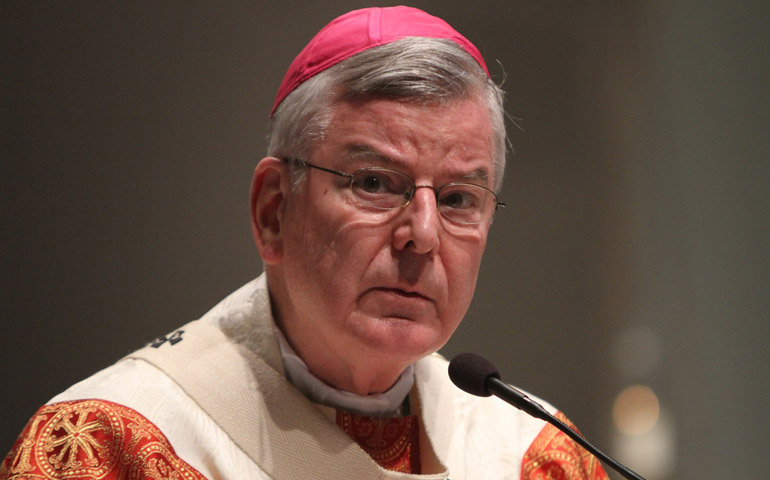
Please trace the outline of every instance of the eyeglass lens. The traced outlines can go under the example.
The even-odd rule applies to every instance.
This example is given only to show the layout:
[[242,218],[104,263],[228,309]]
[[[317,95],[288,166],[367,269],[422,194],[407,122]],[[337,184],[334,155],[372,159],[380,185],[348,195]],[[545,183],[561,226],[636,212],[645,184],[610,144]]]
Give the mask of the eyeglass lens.
[[[365,168],[352,173],[350,185],[354,194],[363,205],[379,209],[392,209],[404,206],[411,200],[416,188],[427,188],[422,186],[416,187],[412,179],[403,173],[386,169],[372,168]],[[437,194],[438,209],[441,215],[450,220],[465,224],[477,224],[483,222],[493,212],[496,201],[492,192],[478,185],[460,183],[456,184],[448,184],[440,188]]]

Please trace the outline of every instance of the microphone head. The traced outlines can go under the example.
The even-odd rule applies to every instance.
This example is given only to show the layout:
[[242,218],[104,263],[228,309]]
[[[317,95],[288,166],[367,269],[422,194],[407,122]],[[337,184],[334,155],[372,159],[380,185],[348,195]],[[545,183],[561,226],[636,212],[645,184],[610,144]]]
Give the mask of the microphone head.
[[462,353],[457,355],[450,361],[448,369],[449,377],[456,386],[466,392],[478,396],[487,397],[491,395],[486,385],[488,378],[492,377],[500,379],[500,375],[495,366],[485,359],[477,355],[470,353]]

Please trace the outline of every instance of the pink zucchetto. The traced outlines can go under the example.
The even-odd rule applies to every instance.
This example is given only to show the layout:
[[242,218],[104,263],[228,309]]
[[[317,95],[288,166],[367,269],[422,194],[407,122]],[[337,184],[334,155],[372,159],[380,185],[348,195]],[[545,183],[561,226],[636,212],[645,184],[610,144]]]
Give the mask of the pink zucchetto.
[[398,6],[382,8],[367,8],[352,11],[333,20],[316,34],[308,44],[292,62],[280,86],[270,116],[274,114],[281,102],[300,84],[328,68],[354,55],[370,48],[387,44],[406,37],[423,37],[448,39],[455,42],[474,58],[489,76],[488,69],[478,49],[468,40],[443,20],[413,7]]

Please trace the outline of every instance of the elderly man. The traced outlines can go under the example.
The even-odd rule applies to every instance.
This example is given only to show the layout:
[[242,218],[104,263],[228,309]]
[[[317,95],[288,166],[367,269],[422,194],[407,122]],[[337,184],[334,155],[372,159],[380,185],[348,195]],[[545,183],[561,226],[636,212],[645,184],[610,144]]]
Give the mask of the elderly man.
[[1,478],[275,478],[388,479],[607,478],[596,461],[556,430],[496,400],[471,397],[449,383],[446,361],[434,353],[450,338],[470,304],[503,176],[505,143],[501,90],[490,80],[483,58],[474,46],[442,20],[410,7],[352,11],[328,24],[294,60],[280,88],[273,111],[268,154],[256,167],[251,190],[252,230],[266,273],[225,299],[209,313],[60,394],[34,415],[2,465]]

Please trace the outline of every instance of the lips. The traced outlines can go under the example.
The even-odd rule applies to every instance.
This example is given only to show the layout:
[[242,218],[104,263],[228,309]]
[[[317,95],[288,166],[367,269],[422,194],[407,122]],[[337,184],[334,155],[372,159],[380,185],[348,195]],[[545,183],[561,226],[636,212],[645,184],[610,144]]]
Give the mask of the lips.
[[358,304],[361,310],[374,317],[381,318],[395,318],[418,321],[433,317],[437,314],[435,301],[421,292],[406,290],[395,287],[376,287],[366,290],[360,298]]
[[382,293],[386,295],[392,295],[396,297],[402,297],[406,299],[420,299],[433,302],[433,300],[429,297],[421,293],[414,291],[408,291],[398,288],[381,287],[377,287],[369,290],[371,292],[375,292]]

